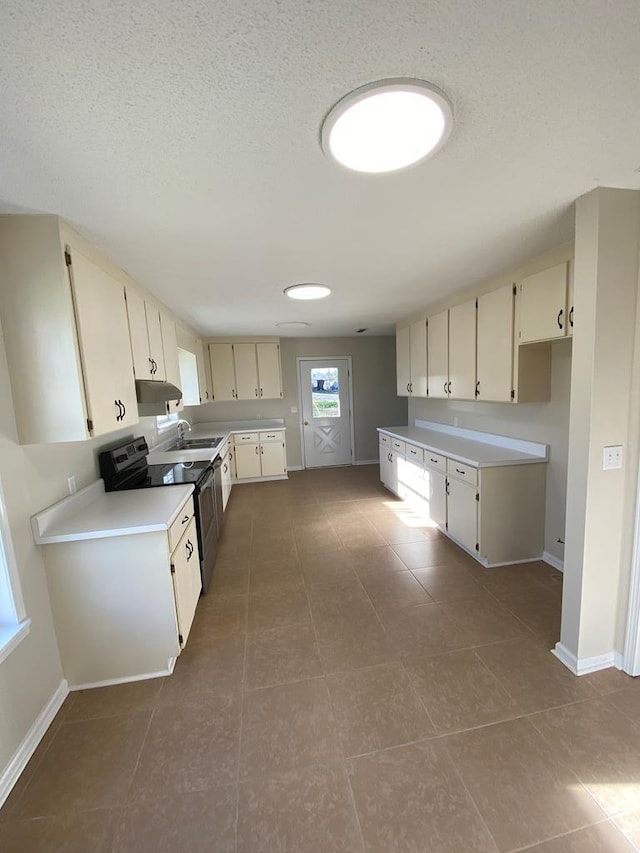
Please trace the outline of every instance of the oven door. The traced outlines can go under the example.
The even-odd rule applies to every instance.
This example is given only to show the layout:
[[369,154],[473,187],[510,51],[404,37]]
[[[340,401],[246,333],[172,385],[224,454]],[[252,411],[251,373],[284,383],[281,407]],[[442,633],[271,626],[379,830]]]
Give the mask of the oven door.
[[214,471],[210,469],[205,480],[199,485],[195,495],[198,538],[200,553],[202,584],[203,593],[206,593],[209,586],[215,563],[217,551],[218,527],[215,491],[215,480]]

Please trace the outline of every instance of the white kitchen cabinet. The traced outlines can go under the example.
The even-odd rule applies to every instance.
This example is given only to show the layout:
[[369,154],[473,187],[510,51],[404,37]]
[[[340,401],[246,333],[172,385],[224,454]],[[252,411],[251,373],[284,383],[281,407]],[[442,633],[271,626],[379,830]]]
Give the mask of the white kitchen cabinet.
[[426,508],[426,512],[428,519],[442,529],[446,529],[447,519],[447,508],[446,475],[441,471],[427,465],[425,465],[424,472],[424,484]]
[[146,379],[164,381],[166,377],[159,310],[153,305],[142,297],[133,287],[126,287],[127,311],[134,372],[137,379]]
[[519,315],[518,341],[521,344],[566,337],[568,328],[567,306],[568,262],[564,262],[523,279],[517,285],[517,299],[519,303]]
[[259,443],[254,443],[240,444],[236,443],[234,447],[236,467],[236,476],[238,480],[260,478],[262,475]]
[[239,433],[234,435],[234,447],[235,477],[239,480],[273,478],[277,477],[281,478],[286,477],[286,467],[285,434],[283,430],[274,430],[248,433]]
[[398,326],[396,330],[396,356],[397,390],[398,396],[408,396],[427,397],[427,336],[426,317],[405,326]]
[[[19,441],[24,444],[80,441],[136,424],[138,416],[124,292],[124,278],[118,279],[118,270],[56,216],[4,215],[0,217],[0,262],[2,269],[2,286],[0,290],[0,312]],[[70,266],[65,262],[65,246]]]
[[513,381],[513,351],[514,297],[513,286],[511,284],[482,295],[478,298],[477,313],[477,399],[481,401],[497,401],[508,402],[512,399]]
[[[179,364],[176,325],[172,317],[162,311],[160,318],[162,346],[166,375],[166,381],[181,389],[181,380]],[[181,396],[179,399],[173,400],[167,402],[167,413],[169,414],[183,410],[183,401]]]
[[477,490],[475,485],[467,483],[453,477],[449,476],[447,480],[447,528],[448,535],[467,550],[471,552],[478,550],[478,511]]
[[[176,511],[172,511],[173,523],[168,526],[125,535],[121,533],[44,544],[43,552],[49,593],[64,676],[72,687],[78,688],[135,680],[169,674],[188,637],[200,592],[199,556],[192,496],[188,495]],[[135,492],[122,492],[123,501],[136,503]],[[169,493],[185,487],[176,486],[145,491]],[[111,513],[119,511],[103,493],[97,501],[111,504]],[[167,494],[158,496],[159,502],[170,498]],[[144,493],[147,501],[157,499]],[[71,530],[77,533],[77,526],[72,523]],[[41,529],[51,530],[46,522]]]
[[258,374],[258,385],[260,398],[273,399],[278,399],[283,397],[280,356],[280,345],[272,342],[256,343],[256,354]]
[[170,565],[176,608],[179,644],[183,647],[186,643],[195,614],[196,608],[202,588],[195,517],[192,517],[177,546],[171,554]]
[[236,399],[243,400],[255,399],[259,397],[258,373],[256,351],[255,344],[249,343],[235,343],[233,347],[236,381]]
[[233,446],[231,442],[227,441],[220,452],[220,457],[222,460],[221,476],[222,482],[222,491],[223,511],[226,507],[232,490],[232,485],[234,477],[234,470],[232,462],[232,458]]
[[393,458],[389,441],[385,443],[381,441],[379,445],[379,453],[380,479],[384,486],[390,490],[396,493],[397,484],[394,472]]
[[449,310],[428,317],[427,337],[428,394],[430,398],[449,398]]
[[573,336],[574,322],[574,271],[575,265],[573,260],[570,260],[568,267],[567,302],[567,336]]
[[448,394],[450,398],[473,400],[476,395],[476,317],[477,305],[476,300],[471,300],[449,309],[449,331]]
[[233,345],[229,343],[210,343],[209,348],[213,395],[213,399],[218,402],[235,400],[237,397]]
[[209,361],[207,357],[206,348],[202,340],[197,339],[195,343],[196,350],[195,352],[197,364],[197,369],[200,403],[205,404],[212,401],[212,397],[210,375],[210,369],[208,369]]

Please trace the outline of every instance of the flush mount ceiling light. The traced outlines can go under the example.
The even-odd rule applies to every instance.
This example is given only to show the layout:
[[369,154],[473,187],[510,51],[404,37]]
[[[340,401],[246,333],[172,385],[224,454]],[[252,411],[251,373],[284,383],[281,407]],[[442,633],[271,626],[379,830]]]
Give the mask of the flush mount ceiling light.
[[311,323],[303,321],[284,321],[276,323],[276,327],[287,328],[303,328],[307,327],[311,325]]
[[301,283],[285,288],[284,293],[290,298],[302,300],[308,300],[321,299],[331,294],[330,288],[324,285],[315,283]]
[[381,173],[399,170],[421,161],[434,154],[444,143],[451,132],[453,117],[450,104],[443,92],[425,81],[409,78],[394,78],[368,84],[351,92],[334,105],[324,120],[321,133],[321,142],[324,154],[352,170],[370,173]]

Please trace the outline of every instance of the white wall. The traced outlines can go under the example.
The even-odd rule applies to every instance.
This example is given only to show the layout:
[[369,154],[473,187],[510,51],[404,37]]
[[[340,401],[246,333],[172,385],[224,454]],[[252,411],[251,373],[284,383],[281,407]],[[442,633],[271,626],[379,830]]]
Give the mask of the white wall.
[[378,442],[376,427],[407,424],[407,400],[396,397],[395,354],[395,337],[361,336],[331,338],[284,338],[280,340],[284,398],[282,400],[236,401],[225,403],[216,403],[184,409],[186,417],[196,423],[217,420],[239,420],[261,418],[284,418],[287,426],[287,464],[291,469],[302,465],[300,413],[292,413],[290,408],[299,406],[298,397],[297,358],[311,356],[352,356],[353,362],[354,427],[355,433],[354,461],[378,460]]
[[564,547],[556,540],[565,538],[566,481],[568,448],[569,402],[571,363],[571,341],[563,341],[552,344],[552,389],[550,402],[533,404],[488,403],[461,401],[410,399],[408,414],[410,424],[417,418],[451,424],[455,416],[460,427],[550,444],[550,459],[547,468],[545,539],[545,551],[562,561],[564,557]]

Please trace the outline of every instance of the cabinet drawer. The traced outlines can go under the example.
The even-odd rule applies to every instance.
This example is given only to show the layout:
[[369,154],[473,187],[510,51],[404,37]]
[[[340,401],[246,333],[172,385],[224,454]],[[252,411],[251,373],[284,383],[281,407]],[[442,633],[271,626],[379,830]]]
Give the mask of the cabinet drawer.
[[259,436],[261,444],[268,441],[284,441],[284,431],[271,431],[269,432],[261,432]]
[[406,457],[416,463],[422,465],[424,460],[424,455],[425,451],[421,448],[420,448],[406,442]]
[[234,435],[234,444],[258,443],[260,439],[260,434],[256,432],[249,432],[245,433],[241,433]]
[[190,497],[181,510],[176,518],[168,529],[169,547],[169,551],[173,552],[179,541],[194,515],[194,506],[193,497]]
[[405,442],[394,438],[391,438],[391,445],[398,453],[405,454],[405,446],[406,448]]
[[383,433],[379,433],[379,442],[381,445],[390,446],[391,444],[391,437],[388,435]]
[[447,457],[429,450],[424,450],[424,466],[444,472],[447,470]]
[[450,477],[476,485],[478,480],[478,469],[472,466],[455,461],[451,459],[447,459],[447,473]]

